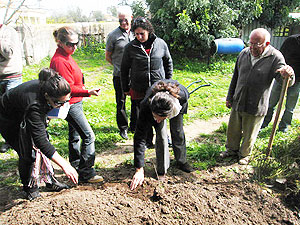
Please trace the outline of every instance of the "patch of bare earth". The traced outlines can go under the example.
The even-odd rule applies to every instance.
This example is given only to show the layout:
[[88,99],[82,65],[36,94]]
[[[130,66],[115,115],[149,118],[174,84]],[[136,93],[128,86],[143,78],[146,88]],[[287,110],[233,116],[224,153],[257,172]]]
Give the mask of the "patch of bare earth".
[[[104,176],[105,182],[100,184],[91,185],[89,184],[81,185],[56,193],[47,192],[42,188],[41,193],[42,197],[31,202],[23,199],[19,193],[11,190],[0,189],[1,204],[0,202],[1,217],[0,224],[140,224],[300,224],[297,212],[290,209],[274,194],[255,183],[251,182],[249,175],[252,171],[251,166],[242,166],[235,164],[218,166],[206,171],[196,171],[190,174],[185,173],[179,170],[172,164],[169,170],[165,181],[158,181],[155,176],[153,151],[147,154],[148,161],[145,167],[145,183],[134,191],[130,191],[129,186],[134,170],[130,164],[123,162],[133,158],[132,147],[132,140],[124,142],[120,143],[118,149],[98,155],[97,161],[103,164],[99,173]],[[187,140],[195,139],[201,133],[210,133],[219,128],[221,122],[228,122],[228,117],[214,119],[210,121],[198,121],[185,127]],[[59,176],[59,180],[65,180],[64,176]],[[63,172],[57,169],[58,176]]]

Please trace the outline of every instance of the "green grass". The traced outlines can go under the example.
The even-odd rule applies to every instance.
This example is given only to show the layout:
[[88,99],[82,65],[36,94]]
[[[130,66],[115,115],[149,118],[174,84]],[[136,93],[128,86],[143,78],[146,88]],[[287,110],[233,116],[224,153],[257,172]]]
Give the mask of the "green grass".
[[[116,123],[115,112],[116,108],[114,92],[112,81],[112,66],[105,61],[105,58],[103,46],[89,46],[84,49],[79,49],[74,56],[75,61],[78,63],[85,77],[85,84],[87,88],[99,87],[102,94],[98,97],[85,98],[84,103],[84,111],[86,116],[96,135],[96,140],[95,144],[97,152],[108,151],[116,146],[116,142],[121,141]],[[209,119],[213,117],[229,114],[230,110],[225,107],[225,100],[232,73],[234,66],[236,55],[231,56],[217,56],[211,59],[209,64],[205,61],[201,61],[197,59],[189,59],[173,56],[174,62],[174,74],[173,79],[177,80],[185,86],[187,86],[191,83],[203,79],[212,86],[201,88],[191,95],[189,101],[189,111],[185,118],[186,122],[191,123],[196,119]],[[273,180],[279,177],[287,177],[295,182],[299,181],[299,169],[295,163],[300,162],[299,130],[300,122],[294,119],[292,127],[287,134],[277,133],[275,139],[271,159],[266,163],[262,163],[264,158],[269,136],[271,131],[270,127],[263,130],[258,137],[254,150],[252,154],[254,160],[250,163],[255,167],[253,178],[261,182],[268,180]],[[227,124],[223,123],[217,131],[209,135],[200,135],[199,140],[188,143],[187,152],[188,157],[198,169],[206,169],[216,166],[218,158],[219,152],[225,150],[226,132]],[[49,125],[50,142],[57,148],[59,153],[66,157],[68,154],[68,126],[66,121],[62,120],[52,120]],[[39,64],[24,67],[24,81],[36,79],[41,68],[49,66],[50,59],[46,58]],[[4,174],[8,171],[15,169],[17,163],[16,156],[12,156],[8,158],[2,158],[0,155],[0,174]],[[18,185],[18,180],[4,175],[0,177],[0,184],[15,186]],[[132,159],[124,159],[124,164],[132,164]],[[128,100],[127,109],[128,115],[130,112],[130,102]],[[189,88],[189,91],[193,90],[198,85],[196,84]],[[96,165],[96,167],[103,167],[103,165]]]

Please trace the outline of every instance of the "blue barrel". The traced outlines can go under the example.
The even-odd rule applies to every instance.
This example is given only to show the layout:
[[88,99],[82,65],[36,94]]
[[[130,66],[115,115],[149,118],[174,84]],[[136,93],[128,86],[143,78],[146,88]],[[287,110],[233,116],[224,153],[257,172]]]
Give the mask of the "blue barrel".
[[244,47],[244,41],[238,38],[223,38],[221,39],[215,39],[211,44],[211,49],[210,51],[212,55],[217,53],[218,54],[232,54],[241,52]]

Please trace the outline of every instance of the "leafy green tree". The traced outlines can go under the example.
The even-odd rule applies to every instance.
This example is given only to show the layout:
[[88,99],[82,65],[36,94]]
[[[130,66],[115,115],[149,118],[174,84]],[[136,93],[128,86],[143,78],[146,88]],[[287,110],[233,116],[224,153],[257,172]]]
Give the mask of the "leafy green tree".
[[261,14],[262,13],[261,0],[254,0],[256,1],[250,0],[224,0],[224,3],[229,7],[235,11],[238,15],[237,19],[233,21],[234,26],[240,29],[247,24],[251,23],[253,20],[258,18]]
[[155,27],[156,33],[166,41],[170,45],[171,49],[180,52],[185,53],[191,56],[200,54],[205,56],[210,48],[210,44],[215,38],[234,37],[238,34],[237,28],[233,26],[232,22],[238,18],[238,13],[233,10],[229,7],[221,0],[172,0],[161,1],[159,0],[146,0],[149,6],[149,9],[151,13],[151,21]]
[[103,21],[104,19],[104,15],[102,11],[94,11],[91,13],[91,17],[97,21]]
[[262,12],[261,16],[259,17],[259,21],[263,24],[271,28],[276,28],[282,25],[285,25],[289,20],[288,14],[299,7],[300,3],[300,0],[261,0]]
[[132,2],[131,6],[133,13],[133,18],[137,18],[135,17],[140,16],[145,17],[146,15],[146,9],[147,11],[146,7],[145,2],[141,0],[135,0],[137,1],[133,1],[133,4]]

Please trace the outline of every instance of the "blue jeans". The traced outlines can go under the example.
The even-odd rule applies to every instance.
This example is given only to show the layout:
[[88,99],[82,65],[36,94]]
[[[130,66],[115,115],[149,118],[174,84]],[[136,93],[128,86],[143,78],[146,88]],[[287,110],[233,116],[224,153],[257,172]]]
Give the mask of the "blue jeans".
[[11,89],[17,86],[22,83],[22,77],[17,77],[19,78],[15,78],[6,80],[0,80],[0,96],[4,94],[6,91]]
[[[291,125],[292,118],[293,114],[293,112],[297,104],[299,98],[300,86],[300,82],[296,82],[293,86],[289,87],[287,91],[287,95],[284,114],[283,115],[279,124],[279,128],[277,128],[281,131],[287,131],[288,127],[288,125]],[[268,111],[263,123],[262,128],[266,127],[272,119],[274,110],[279,100],[280,95],[281,91],[282,85],[276,81],[275,80],[271,93],[269,103]]]
[[[84,182],[96,175],[94,168],[93,169],[95,158],[95,144],[94,146],[95,139],[95,135],[84,114],[82,106],[82,101],[80,101],[71,105],[68,115],[66,119],[68,121],[69,129],[69,160],[71,164],[78,172],[79,176],[79,180]],[[81,142],[80,137],[82,140]]]

